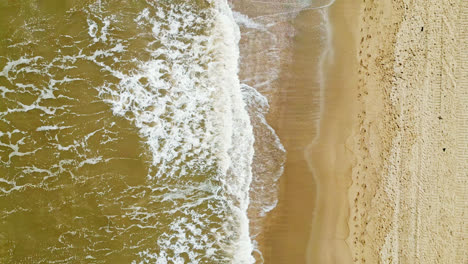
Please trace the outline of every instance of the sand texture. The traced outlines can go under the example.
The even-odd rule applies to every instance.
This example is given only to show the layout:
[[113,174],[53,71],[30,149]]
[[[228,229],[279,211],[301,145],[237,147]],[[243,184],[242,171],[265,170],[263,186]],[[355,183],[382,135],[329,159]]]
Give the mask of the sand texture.
[[467,263],[467,221],[468,125],[467,44],[467,1],[364,1],[361,7],[358,91],[358,100],[360,104],[359,119],[354,137],[355,164],[352,173],[352,185],[349,192],[350,204],[349,236],[348,241],[354,263]]
[[357,71],[358,65],[356,56],[358,47],[357,30],[359,11],[359,4],[351,1],[338,1],[327,11],[330,23],[329,43],[331,49],[327,63],[323,65],[324,77],[321,120],[318,136],[308,146],[305,153],[309,164],[309,169],[313,172],[316,185],[316,201],[313,213],[313,217],[306,255],[306,263],[352,263],[350,251],[346,241],[349,231],[348,225],[349,209],[347,190],[351,183],[350,176],[353,163],[353,153],[350,148],[351,146],[350,135],[357,120],[357,105],[355,100],[349,100],[357,97]]

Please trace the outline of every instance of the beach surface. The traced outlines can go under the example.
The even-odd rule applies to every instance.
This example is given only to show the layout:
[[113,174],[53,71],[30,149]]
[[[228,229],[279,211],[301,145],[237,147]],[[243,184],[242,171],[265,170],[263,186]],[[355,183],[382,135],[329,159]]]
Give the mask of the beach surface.
[[266,221],[266,232],[260,246],[266,263],[351,263],[351,254],[346,243],[348,235],[348,203],[347,190],[350,184],[352,159],[348,141],[356,119],[356,102],[349,99],[357,97],[357,26],[359,11],[359,4],[343,1],[338,1],[330,8],[303,10],[290,22],[295,32],[287,54],[291,59],[285,59],[282,65],[280,78],[278,82],[279,92],[273,95],[269,122],[274,127],[286,149],[287,155],[284,173],[280,180],[279,204]]
[[[348,211],[347,189],[350,183],[349,174],[351,170],[350,153],[346,147],[346,141],[350,134],[354,120],[355,104],[350,98],[355,97],[356,75],[356,25],[359,5],[350,2],[338,1],[330,8],[319,10],[307,10],[298,15],[294,21],[296,32],[294,55],[290,68],[285,66],[278,106],[278,133],[288,152],[285,172],[281,179],[281,188],[278,208],[272,222],[267,243],[272,250],[266,263],[307,263],[350,263],[350,252],[346,244]],[[311,32],[312,25],[321,24],[322,32]],[[321,33],[322,39],[316,36]]]
[[352,185],[348,193],[350,200],[350,235],[347,240],[355,263],[466,263],[467,233],[467,149],[467,125],[468,87],[466,82],[467,70],[467,32],[467,1],[384,1],[372,2],[366,1],[361,4],[358,94],[359,112],[353,149],[356,159],[352,173]]
[[321,10],[302,10],[289,24],[294,32],[282,54],[284,58],[277,84],[278,92],[269,94],[271,105],[269,122],[277,132],[287,152],[286,164],[280,182],[278,206],[265,219],[265,231],[258,239],[265,263],[467,263],[467,230],[468,136],[467,35],[468,3],[461,1],[367,1],[355,2],[338,0],[329,8]]

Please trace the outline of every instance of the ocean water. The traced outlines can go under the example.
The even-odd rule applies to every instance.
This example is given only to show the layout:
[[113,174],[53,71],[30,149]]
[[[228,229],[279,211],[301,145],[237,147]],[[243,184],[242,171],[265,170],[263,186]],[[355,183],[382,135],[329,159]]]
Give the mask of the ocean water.
[[253,245],[250,238],[247,214],[254,138],[250,121],[237,75],[239,54],[237,43],[241,35],[226,1],[172,1],[37,1],[1,2],[0,87],[0,263],[253,263]]
[[[269,1],[184,0],[80,1],[76,0],[14,1],[0,0],[0,263],[263,263],[261,249],[257,246],[262,236],[265,217],[276,205],[279,180],[285,160],[285,150],[266,118],[271,100],[279,89],[277,81],[294,34],[287,22],[300,11],[323,3],[307,1]],[[256,15],[243,13],[254,6]]]

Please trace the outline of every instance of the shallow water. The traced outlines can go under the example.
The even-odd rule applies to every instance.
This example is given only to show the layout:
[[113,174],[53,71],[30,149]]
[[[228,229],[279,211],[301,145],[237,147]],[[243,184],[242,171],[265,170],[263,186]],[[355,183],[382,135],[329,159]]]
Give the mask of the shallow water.
[[[318,193],[316,175],[312,173],[307,154],[308,145],[315,141],[319,134],[326,80],[324,71],[330,57],[332,57],[330,27],[327,10],[332,1],[241,1],[234,1],[235,18],[241,28],[242,36],[240,44],[241,55],[240,79],[267,97],[270,104],[268,120],[277,131],[286,152],[277,151],[270,143],[257,146],[257,141],[268,137],[257,135],[258,131],[253,120],[256,137],[253,167],[254,174],[251,190],[259,190],[267,186],[269,191],[260,195],[251,193],[251,197],[263,196],[262,201],[270,201],[272,206],[267,208],[273,211],[262,218],[253,210],[249,211],[251,222],[263,222],[250,229],[262,252],[259,263],[306,263],[307,249],[310,243],[312,219],[317,203],[316,197]],[[275,173],[261,171],[272,164],[282,164]],[[258,165],[263,163],[263,168]]]
[[238,41],[239,33],[226,2],[200,1],[188,3],[184,1],[86,1],[22,1],[14,4],[2,2],[2,10],[8,10],[1,21],[0,76],[0,189],[0,221],[1,261],[8,263],[155,263],[243,263],[252,262],[247,216],[248,192],[251,176],[253,135],[237,77]]

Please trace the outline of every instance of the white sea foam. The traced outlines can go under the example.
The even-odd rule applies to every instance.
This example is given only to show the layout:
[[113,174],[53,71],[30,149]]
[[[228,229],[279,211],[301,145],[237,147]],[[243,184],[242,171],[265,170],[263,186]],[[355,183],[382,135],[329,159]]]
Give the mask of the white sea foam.
[[241,57],[242,93],[248,109],[255,137],[254,154],[252,169],[253,174],[250,189],[250,202],[248,212],[250,219],[250,234],[255,247],[254,252],[256,263],[263,263],[262,253],[259,249],[256,237],[264,232],[263,225],[265,215],[276,207],[278,199],[278,180],[282,174],[286,155],[285,150],[274,130],[267,122],[265,116],[269,111],[268,95],[275,94],[277,90],[276,81],[279,76],[281,66],[285,58],[279,56],[286,43],[282,41],[282,36],[273,28],[278,22],[268,18],[251,18],[239,12],[235,12],[234,16],[236,21],[241,28],[244,39],[241,46]]
[[246,15],[236,11],[233,11],[233,16],[236,22],[239,26],[243,26],[250,29],[265,30],[266,30],[266,27],[260,23],[257,22],[253,20]]
[[[278,186],[277,182],[283,173],[286,151],[275,131],[267,122],[265,117],[270,108],[267,98],[260,93],[256,89],[245,84],[242,84],[242,91],[244,99],[248,107],[251,120],[253,124],[256,141],[255,148],[255,154],[253,167],[254,173],[253,181],[251,187],[251,195],[254,198],[250,209],[255,217],[264,217],[270,211],[276,207],[277,203],[277,194]],[[258,235],[258,231],[262,226],[256,226],[251,228],[254,236]],[[261,225],[259,222],[257,225]]]
[[238,199],[239,205],[240,229],[240,237],[234,257],[234,263],[253,263],[254,260],[252,256],[253,247],[249,235],[249,226],[248,222],[247,211],[249,204],[249,190],[252,179],[251,169],[253,156],[253,133],[251,123],[243,101],[239,80],[237,76],[239,55],[238,43],[240,38],[240,33],[231,11],[225,2],[221,7],[220,21],[215,24],[221,26],[221,34],[220,38],[224,38],[223,45],[215,49],[222,53],[227,66],[225,74],[227,82],[221,84],[230,94],[232,104],[231,109],[233,125],[232,123],[230,134],[232,139],[229,151],[231,165],[229,169],[232,179],[228,182],[227,186],[232,188],[232,195]]
[[60,126],[55,125],[51,126],[42,126],[37,128],[36,131],[44,131],[55,130],[59,130],[74,127],[72,126]]
[[[152,154],[152,171],[148,176],[149,182],[171,181],[175,179],[199,186],[208,186],[209,199],[220,200],[223,205],[214,212],[226,216],[221,230],[214,229],[215,241],[199,231],[207,220],[205,216],[196,213],[193,209],[206,202],[207,198],[194,200],[184,199],[184,204],[169,213],[175,214],[181,212],[188,217],[176,218],[170,224],[171,233],[158,238],[159,251],[145,250],[140,253],[141,258],[158,263],[183,263],[182,253],[186,252],[195,264],[202,255],[195,249],[204,248],[204,254],[218,254],[217,246],[230,255],[233,263],[252,263],[253,261],[247,214],[253,152],[253,140],[252,127],[242,98],[239,80],[237,76],[239,53],[237,44],[241,35],[226,1],[213,1],[214,7],[206,14],[211,17],[206,21],[194,14],[188,5],[172,5],[167,9],[154,5],[154,9],[144,9],[134,20],[140,27],[151,27],[154,49],[148,48],[151,59],[140,62],[137,70],[128,74],[107,66],[106,70],[121,80],[118,84],[108,83],[99,88],[99,92],[111,104],[114,113],[129,118],[138,128]],[[213,173],[213,168],[216,174],[211,176],[222,186],[194,182],[191,175]],[[98,23],[88,21],[90,38],[97,39]],[[141,208],[128,207],[129,214],[137,218],[142,217]],[[184,198],[177,190],[177,195],[167,194],[162,201],[172,201]],[[206,22],[211,28],[206,35],[200,33]],[[110,52],[102,50],[100,54],[108,57]],[[126,49],[122,46],[112,52],[119,52]],[[95,54],[89,60],[95,61],[99,55]],[[235,238],[230,243],[227,237]]]

